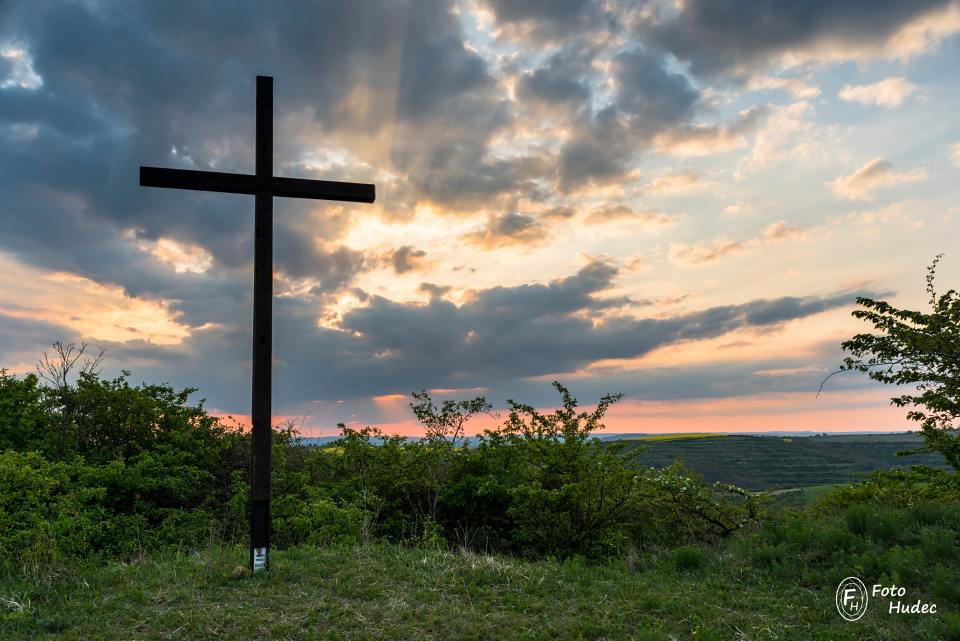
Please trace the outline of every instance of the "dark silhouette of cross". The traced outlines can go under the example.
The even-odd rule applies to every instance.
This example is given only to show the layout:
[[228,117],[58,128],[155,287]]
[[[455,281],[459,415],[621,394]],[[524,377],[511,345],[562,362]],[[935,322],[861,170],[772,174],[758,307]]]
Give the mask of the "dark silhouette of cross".
[[251,482],[250,501],[250,564],[253,572],[267,569],[270,534],[271,378],[273,273],[272,268],[272,200],[274,196],[371,203],[375,200],[375,185],[367,184],[273,177],[273,77],[256,76],[256,155],[254,175],[140,166],[140,185],[145,186],[247,194],[255,196],[254,299],[253,321]]

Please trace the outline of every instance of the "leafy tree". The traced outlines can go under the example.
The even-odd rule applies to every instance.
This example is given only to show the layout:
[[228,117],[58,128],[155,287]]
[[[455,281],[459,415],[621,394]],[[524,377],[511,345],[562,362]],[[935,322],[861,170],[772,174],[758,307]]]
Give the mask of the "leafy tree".
[[927,270],[926,285],[931,311],[927,312],[901,309],[886,302],[858,296],[857,303],[863,308],[852,311],[853,316],[871,323],[878,333],[861,333],[842,343],[843,350],[849,353],[839,371],[854,370],[865,372],[872,379],[889,384],[914,386],[916,391],[893,397],[890,402],[899,407],[912,406],[906,417],[920,423],[925,445],[910,452],[938,452],[960,474],[960,433],[955,422],[960,416],[960,296],[953,288],[938,296],[934,287],[936,268],[943,255],[939,253]]
[[[58,339],[52,345],[53,357],[44,352],[42,360],[35,366],[41,380],[47,385],[46,394],[49,411],[58,417],[57,426],[56,451],[57,457],[63,457],[68,446],[67,439],[72,428],[77,438],[77,449],[83,429],[74,424],[74,389],[70,383],[70,374],[89,346],[85,343],[77,344],[71,341],[65,344]],[[100,365],[106,350],[101,349],[96,357],[85,359],[81,365],[78,375],[97,378],[101,371]]]
[[9,449],[17,449],[23,451],[42,451],[48,437],[46,425],[47,416],[42,404],[43,389],[36,375],[28,374],[21,379],[8,373],[6,369],[0,369],[0,450]]
[[458,439],[463,439],[465,424],[476,415],[483,413],[490,415],[493,406],[482,396],[469,400],[460,401],[446,400],[439,406],[434,404],[428,392],[424,391],[411,393],[416,402],[411,402],[410,407],[418,421],[424,426],[426,439],[441,442],[447,442],[456,447]]

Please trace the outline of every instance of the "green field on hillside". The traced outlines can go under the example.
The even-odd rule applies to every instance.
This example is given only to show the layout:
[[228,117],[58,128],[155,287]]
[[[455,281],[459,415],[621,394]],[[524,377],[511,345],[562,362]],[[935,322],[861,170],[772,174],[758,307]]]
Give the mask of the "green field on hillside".
[[680,440],[709,438],[726,436],[725,434],[717,433],[677,433],[675,434],[666,434],[648,435],[625,438],[621,440],[628,440],[651,441],[658,442]]
[[862,479],[873,470],[914,464],[943,465],[942,456],[930,454],[897,457],[898,452],[919,446],[923,442],[917,434],[900,433],[892,434],[837,435],[790,437],[727,435],[720,438],[630,439],[630,442],[647,448],[637,457],[640,464],[664,468],[679,459],[689,468],[703,475],[706,481],[731,483],[752,490],[846,483]]

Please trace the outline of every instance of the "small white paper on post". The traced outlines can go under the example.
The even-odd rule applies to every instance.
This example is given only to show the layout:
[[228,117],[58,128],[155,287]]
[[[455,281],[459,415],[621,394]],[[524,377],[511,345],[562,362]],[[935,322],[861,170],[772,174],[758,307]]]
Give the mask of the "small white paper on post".
[[253,563],[253,571],[257,572],[265,569],[267,562],[267,547],[260,547],[258,548],[254,548]]

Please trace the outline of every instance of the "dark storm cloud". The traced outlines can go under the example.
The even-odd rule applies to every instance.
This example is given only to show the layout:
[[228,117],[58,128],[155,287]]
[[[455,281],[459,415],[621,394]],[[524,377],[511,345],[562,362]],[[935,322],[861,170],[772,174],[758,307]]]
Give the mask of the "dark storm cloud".
[[321,291],[334,291],[351,282],[364,266],[364,256],[361,252],[343,246],[328,250],[319,246],[309,234],[275,222],[274,227],[274,268],[292,278],[305,279],[316,279],[321,281],[319,287]]
[[591,94],[589,83],[589,57],[578,47],[572,47],[556,53],[542,66],[521,76],[518,86],[518,94],[521,98],[538,100],[551,105],[568,104],[574,107],[581,107],[589,101]]
[[[277,331],[291,343],[277,348],[283,379],[297,382],[279,393],[290,402],[404,392],[421,388],[484,385],[496,380],[499,389],[531,377],[568,373],[600,359],[636,357],[677,341],[713,338],[741,328],[772,329],[781,323],[852,304],[859,291],[820,297],[786,297],[711,308],[672,317],[639,319],[616,315],[616,309],[633,303],[623,298],[604,299],[601,294],[610,287],[618,271],[608,264],[593,262],[571,276],[549,282],[480,290],[460,306],[433,296],[428,304],[404,304],[373,295],[367,306],[351,310],[342,317],[342,331],[316,327],[308,303],[283,298],[282,330]],[[324,353],[339,365],[333,369],[318,367],[310,355]],[[614,313],[602,321],[600,314]]]
[[[35,354],[29,354],[30,357],[41,357],[44,348],[48,348],[53,341],[61,338],[64,342],[77,339],[75,332],[63,326],[48,322],[8,315],[0,313],[0,355],[6,356],[27,351],[37,350]],[[9,362],[0,362],[0,369],[13,364]]]
[[615,60],[615,74],[618,88],[615,101],[618,108],[636,123],[636,128],[646,135],[658,132],[664,128],[689,119],[700,95],[691,85],[689,80],[681,74],[668,71],[664,66],[664,60],[640,47],[629,52],[619,55]]
[[[475,387],[497,382],[491,397],[497,399],[507,393],[529,402],[553,403],[550,389],[533,377],[567,378],[575,371],[600,359],[633,358],[678,341],[713,338],[741,328],[772,329],[781,323],[852,304],[857,295],[879,296],[872,292],[848,292],[820,297],[786,297],[711,308],[669,317],[638,319],[617,315],[618,308],[636,307],[637,302],[621,297],[603,297],[619,272],[609,264],[593,261],[574,274],[545,283],[477,290],[460,307],[439,297],[449,289],[424,282],[420,290],[432,295],[429,304],[401,303],[378,296],[368,297],[366,305],[344,314],[340,330],[317,326],[317,303],[311,299],[283,296],[274,302],[275,399],[278,407],[439,387]],[[134,369],[134,381],[141,380],[142,368],[149,369],[149,381],[171,381],[177,386],[199,387],[212,406],[223,411],[246,412],[249,377],[250,334],[245,323],[225,323],[197,331],[182,345],[162,348],[137,340],[125,343],[93,342],[108,349],[108,371],[118,363]],[[676,369],[624,376],[613,372],[575,381],[578,393],[628,392],[633,397],[692,397],[739,393],[716,381],[740,381],[745,389],[802,387],[807,379],[755,378],[756,363],[719,366],[727,373],[716,380],[717,368],[695,372]],[[30,345],[37,357],[53,338],[72,335],[57,326],[0,316],[1,337],[13,336],[11,345],[0,344],[4,353]],[[788,367],[786,361],[769,367]]]
[[[372,130],[393,122],[413,133],[432,127],[436,136],[411,135],[396,143],[391,155],[414,188],[439,201],[478,199],[512,189],[516,181],[513,163],[486,161],[486,137],[510,120],[508,111],[491,88],[492,79],[482,59],[464,47],[459,23],[446,2],[383,2],[376,4],[341,1],[305,5],[297,11],[279,12],[262,3],[204,2],[65,4],[23,2],[4,4],[0,38],[24,48],[43,84],[36,88],[0,88],[0,135],[11,139],[0,152],[0,186],[10,207],[4,212],[0,247],[36,265],[72,271],[147,297],[163,295],[189,308],[196,293],[187,278],[165,277],[150,257],[138,257],[130,236],[150,241],[163,237],[201,245],[215,260],[215,269],[229,269],[237,284],[246,284],[252,248],[251,199],[244,197],[141,189],[137,185],[137,167],[140,163],[233,171],[252,170],[253,75],[276,70],[277,122],[286,114],[307,112],[327,131]],[[294,228],[278,228],[278,268],[293,276],[316,277],[334,288],[348,284],[362,261],[348,251],[317,251],[308,240],[295,238]],[[358,122],[343,102],[357,86],[371,92],[372,118]],[[277,158],[302,149],[301,141],[283,134],[278,125]],[[288,222],[304,221],[303,207]]]
[[606,182],[620,178],[624,174],[631,159],[649,145],[655,135],[686,124],[693,116],[700,96],[685,76],[666,70],[663,59],[639,46],[614,58],[613,67],[617,89],[613,103],[594,115],[590,121],[579,128],[577,133],[561,152],[560,183],[566,189],[578,187],[591,181]]
[[819,44],[842,48],[866,44],[880,46],[900,28],[915,18],[950,4],[951,0],[849,0],[842,2],[819,0],[811,2],[785,2],[777,0],[686,0],[678,14],[656,25],[646,25],[640,33],[690,64],[695,74],[707,74],[726,71],[738,71],[745,67],[769,65],[771,58],[787,51],[803,49]]

